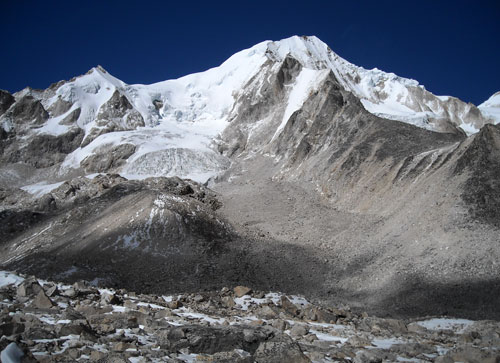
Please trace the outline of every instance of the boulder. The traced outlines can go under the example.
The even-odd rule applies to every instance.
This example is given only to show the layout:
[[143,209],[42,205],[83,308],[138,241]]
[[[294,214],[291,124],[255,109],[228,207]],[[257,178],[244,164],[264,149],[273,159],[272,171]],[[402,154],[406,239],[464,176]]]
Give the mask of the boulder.
[[256,315],[258,318],[265,319],[273,319],[277,317],[279,315],[269,306],[262,306],[256,311]]
[[256,362],[263,363],[311,363],[310,359],[305,356],[301,350],[298,344],[289,339],[284,339],[280,341],[265,341],[260,344],[254,355]]
[[42,288],[36,280],[32,279],[26,279],[19,285],[16,291],[17,296],[20,297],[28,297],[33,296],[37,294],[44,289],[42,289]]
[[304,325],[298,324],[294,324],[290,331],[290,335],[295,337],[299,337],[304,336],[309,332],[309,329]]
[[24,324],[17,322],[11,321],[11,322],[0,324],[0,337],[3,336],[9,336],[23,333],[25,329],[25,328]]
[[299,315],[300,311],[298,307],[291,302],[290,301],[286,296],[282,296],[281,299],[281,305],[283,309],[284,310],[288,313],[294,316],[295,316]]
[[242,297],[242,296],[250,294],[252,290],[251,288],[244,286],[236,286],[233,290],[236,297]]
[[31,306],[36,308],[39,309],[49,309],[53,307],[55,305],[49,297],[47,297],[47,296],[43,290],[41,290],[33,301],[31,305]]

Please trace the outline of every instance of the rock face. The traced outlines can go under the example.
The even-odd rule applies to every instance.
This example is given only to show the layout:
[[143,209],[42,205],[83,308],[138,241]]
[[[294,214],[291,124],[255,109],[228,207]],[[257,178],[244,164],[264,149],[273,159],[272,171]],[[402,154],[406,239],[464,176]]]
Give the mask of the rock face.
[[15,101],[15,99],[9,92],[2,90],[0,90],[0,116],[6,112],[9,108]]
[[500,221],[498,217],[500,214],[500,190],[499,186],[500,176],[500,126],[487,125],[483,128],[472,140],[461,156],[457,163],[455,170],[456,174],[466,173],[469,177],[466,182],[463,189],[462,198],[469,206],[469,213],[477,220],[482,221],[486,221],[498,228],[500,227]]
[[20,149],[14,142],[4,149],[4,155],[6,158],[5,162],[10,163],[17,163],[21,162],[37,168],[46,168],[62,162],[68,154],[76,149],[80,144],[83,137],[83,133],[81,129],[76,128],[71,130],[64,134],[56,136],[50,135],[40,135],[33,137],[27,145]]
[[[23,278],[1,271],[2,282],[9,278],[14,282],[0,285],[3,308],[0,318],[2,360],[13,351],[25,361],[95,360],[100,359],[127,361],[135,359],[189,362],[193,361],[242,362],[322,362],[347,360],[356,362],[416,360],[455,361],[497,361],[500,357],[496,348],[500,343],[498,332],[499,322],[437,318],[421,320],[401,320],[376,318],[339,308],[315,306],[301,297],[256,291],[231,308],[225,307],[222,300],[227,297],[238,299],[228,288],[195,294],[178,294],[174,296],[140,295],[126,290],[100,289],[81,282],[71,285],[42,281],[43,289],[37,293],[33,291],[22,297],[15,296],[16,284],[39,284],[33,277],[21,282]],[[55,302],[49,308],[38,306],[38,300],[56,287],[57,291],[51,298]],[[307,319],[308,311],[316,311],[321,315],[334,315],[332,323]],[[276,316],[261,320],[255,320],[254,313],[265,307],[277,312]],[[298,314],[290,314],[280,301],[296,301]],[[282,324],[286,329],[277,329]],[[109,296],[115,301],[110,304]]]

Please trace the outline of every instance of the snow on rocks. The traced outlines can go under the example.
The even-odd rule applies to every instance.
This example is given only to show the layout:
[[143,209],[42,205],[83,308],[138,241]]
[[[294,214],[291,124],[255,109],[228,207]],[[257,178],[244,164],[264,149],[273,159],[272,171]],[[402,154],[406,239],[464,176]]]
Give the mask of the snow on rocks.
[[[243,296],[237,297],[236,291],[227,288],[217,291],[169,296],[140,295],[130,292],[108,288],[96,288],[85,282],[63,285],[45,281],[41,285],[36,279],[2,271],[0,275],[5,277],[1,286],[0,345],[2,361],[18,362],[22,353],[23,359],[36,359],[48,362],[62,359],[84,361],[112,358],[126,360],[131,362],[176,360],[182,362],[219,361],[250,362],[256,360],[262,362],[274,361],[325,362],[343,360],[360,361],[427,361],[439,359],[443,361],[475,359],[479,361],[498,359],[500,339],[497,332],[500,327],[498,322],[479,322],[460,319],[437,318],[410,322],[359,315],[348,310],[317,306],[300,297],[252,290],[247,287]],[[42,294],[53,303],[39,305],[34,303]],[[227,303],[229,299],[239,301],[236,305]],[[238,299],[245,299],[245,309]]]

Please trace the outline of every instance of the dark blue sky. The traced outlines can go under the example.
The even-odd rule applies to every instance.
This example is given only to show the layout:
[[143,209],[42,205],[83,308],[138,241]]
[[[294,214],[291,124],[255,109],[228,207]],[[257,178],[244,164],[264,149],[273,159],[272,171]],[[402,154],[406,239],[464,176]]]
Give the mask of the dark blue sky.
[[234,53],[264,40],[277,40],[294,35],[316,35],[330,46],[338,54],[352,63],[368,68],[375,67],[417,80],[435,94],[456,96],[464,100],[478,104],[500,89],[500,1],[426,1],[299,1],[201,1],[62,1],[0,0],[0,30],[2,35],[0,59],[0,88],[14,92],[29,85],[35,88],[45,88],[54,82],[81,74],[99,63],[112,74],[128,83],[150,83],[204,70],[218,65]]

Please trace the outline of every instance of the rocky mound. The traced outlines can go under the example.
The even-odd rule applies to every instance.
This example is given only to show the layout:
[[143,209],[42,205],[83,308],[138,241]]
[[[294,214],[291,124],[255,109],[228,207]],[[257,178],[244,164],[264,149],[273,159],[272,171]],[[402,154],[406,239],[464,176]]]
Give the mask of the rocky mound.
[[[220,205],[213,192],[196,183],[175,178],[151,178],[140,181],[129,181],[117,175],[98,175],[92,179],[81,177],[53,185],[42,185],[42,195],[38,197],[36,188],[28,191],[3,189],[0,234],[2,241],[1,263],[6,266],[36,271],[47,277],[61,277],[73,275],[73,278],[102,279],[112,284],[127,281],[126,285],[130,287],[145,284],[151,286],[150,278],[153,273],[156,281],[166,286],[182,280],[181,276],[193,274],[189,266],[196,270],[193,275],[200,277],[195,286],[200,286],[215,273],[207,272],[231,239],[231,227],[214,213]],[[189,278],[186,284],[195,283],[196,278]]]

